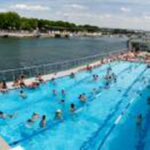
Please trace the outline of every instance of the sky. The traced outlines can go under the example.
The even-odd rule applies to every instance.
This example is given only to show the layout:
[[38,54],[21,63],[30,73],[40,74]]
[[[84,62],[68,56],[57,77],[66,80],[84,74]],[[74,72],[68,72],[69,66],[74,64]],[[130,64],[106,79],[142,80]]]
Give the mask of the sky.
[[0,12],[10,11],[14,11],[18,12],[21,16],[30,17],[40,18],[54,20],[60,20],[73,22],[79,24],[87,24],[96,25],[100,27],[121,28],[135,29],[144,30],[149,30],[150,32],[150,0],[0,0]]

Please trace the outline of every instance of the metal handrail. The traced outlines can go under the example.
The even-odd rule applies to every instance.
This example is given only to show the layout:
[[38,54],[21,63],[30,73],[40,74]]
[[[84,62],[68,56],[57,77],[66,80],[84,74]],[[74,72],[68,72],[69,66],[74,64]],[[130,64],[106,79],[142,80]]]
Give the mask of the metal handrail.
[[39,65],[27,66],[22,68],[10,69],[0,71],[0,78],[1,80],[5,80],[10,81],[15,79],[18,75],[23,74],[27,74],[28,77],[31,77],[36,76],[34,75],[38,73],[44,74],[42,75],[52,73],[68,69],[82,65],[88,63],[98,60],[98,59],[108,57],[112,55],[119,54],[125,51],[127,51],[127,49],[121,49],[123,50],[118,50],[107,53],[98,54],[90,56],[88,56],[71,60],[67,60],[62,62],[51,63]]

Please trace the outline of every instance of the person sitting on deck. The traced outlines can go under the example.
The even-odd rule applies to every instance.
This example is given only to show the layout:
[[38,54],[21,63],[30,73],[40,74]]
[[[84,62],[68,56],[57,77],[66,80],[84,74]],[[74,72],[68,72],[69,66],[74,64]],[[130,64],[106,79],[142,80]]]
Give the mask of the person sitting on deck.
[[40,126],[41,128],[45,128],[46,126],[47,121],[46,116],[47,115],[43,115],[41,121],[40,122]]
[[28,98],[27,97],[27,96],[23,91],[22,89],[20,92],[20,97],[24,99]]
[[70,78],[73,78],[71,79],[75,78],[75,73],[72,72],[70,75]]
[[0,111],[0,119],[7,119],[14,118],[15,114],[5,114],[4,112]]
[[29,86],[28,84],[28,88],[31,89],[36,89],[39,85],[39,83],[37,82],[32,82]]
[[88,65],[87,64],[86,70],[90,72],[92,72],[92,66]]
[[3,80],[0,84],[0,91],[4,93],[8,91],[7,85],[5,81]]
[[79,95],[79,100],[82,102],[86,102],[86,98],[87,99],[85,94],[84,93]]
[[40,83],[44,83],[45,82],[40,73],[36,76],[37,78],[37,79]]
[[23,79],[20,79],[20,83],[19,83],[21,88],[25,88],[26,86],[26,84],[25,84]]
[[70,108],[70,112],[73,113],[76,111],[76,108],[74,103],[71,103]]
[[62,120],[63,118],[62,117],[62,113],[61,109],[58,109],[55,114],[55,119]]
[[19,81],[20,80],[16,78],[14,81],[12,86],[16,88],[19,88],[20,86]]

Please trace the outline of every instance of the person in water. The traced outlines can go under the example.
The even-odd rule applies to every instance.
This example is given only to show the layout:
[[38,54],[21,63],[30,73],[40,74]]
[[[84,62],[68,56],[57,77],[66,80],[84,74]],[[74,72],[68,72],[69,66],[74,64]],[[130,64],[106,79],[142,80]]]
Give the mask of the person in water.
[[7,114],[1,111],[0,112],[0,119],[9,119],[14,118],[15,115],[13,114]]
[[93,75],[93,80],[96,81],[98,80],[99,76],[96,74]]
[[47,121],[46,116],[47,115],[43,115],[41,121],[40,122],[40,126],[41,128],[45,128],[46,126]]
[[70,78],[73,78],[71,79],[75,78],[75,73],[72,72],[70,75]]
[[79,95],[79,100],[82,102],[86,102],[86,98],[87,100],[85,93]]
[[60,102],[60,104],[63,106],[61,107],[65,107],[65,100],[63,98]]
[[32,119],[28,119],[25,126],[28,128],[31,128],[33,126],[34,122]]
[[93,88],[92,94],[95,95],[99,93],[101,91],[95,88]]
[[70,108],[70,112],[73,113],[76,111],[76,108],[74,103],[71,103]]
[[143,116],[144,115],[141,114],[137,115],[136,120],[136,124],[137,128],[141,129],[142,127],[143,120]]
[[61,91],[62,96],[65,96],[66,94],[65,90],[63,88]]
[[32,115],[31,120],[34,122],[41,117],[40,116],[39,114],[34,112]]
[[55,97],[57,94],[56,90],[54,89],[53,88],[52,93]]
[[62,120],[63,119],[62,115],[62,111],[59,109],[58,109],[55,114],[55,119]]
[[148,97],[147,100],[147,105],[150,106],[150,97]]
[[28,98],[27,97],[27,96],[23,91],[22,89],[20,92],[20,97],[24,99]]

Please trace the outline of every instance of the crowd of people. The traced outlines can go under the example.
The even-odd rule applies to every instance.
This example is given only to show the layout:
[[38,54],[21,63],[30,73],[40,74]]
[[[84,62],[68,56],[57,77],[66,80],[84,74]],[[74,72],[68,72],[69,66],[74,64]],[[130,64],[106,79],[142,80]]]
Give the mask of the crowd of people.
[[[100,78],[98,74],[92,74],[92,72],[93,68],[94,68],[101,65],[105,63],[108,63],[115,60],[121,60],[132,61],[136,61],[138,54],[138,52],[130,52],[126,53],[122,53],[121,55],[112,56],[108,58],[102,59],[101,60],[98,64],[92,65],[88,65],[82,70],[86,70],[91,73],[92,78],[94,82],[96,82],[100,80]],[[14,80],[13,85],[14,88],[20,88],[20,94],[19,94],[22,99],[26,99],[28,96],[24,91],[23,89],[25,88],[30,89],[35,89],[39,87],[39,85],[45,83],[45,81],[42,77],[41,74],[37,74],[39,75],[36,75],[36,80],[30,84],[27,85],[25,82],[26,75],[21,75],[19,78]],[[31,117],[27,120],[26,125],[26,127],[32,127],[34,123],[38,120],[39,120],[39,125],[41,128],[45,128],[47,125],[47,116],[45,115],[41,115],[37,113],[33,113]],[[111,82],[117,82],[117,76],[112,70],[111,66],[110,65],[107,69],[106,74],[104,77],[105,81],[105,87],[103,88],[108,89],[110,86]],[[10,119],[15,117],[17,115],[15,114],[7,114],[1,111],[0,112],[0,119]],[[8,92],[8,88],[6,83],[5,81],[1,81],[0,84],[0,90],[3,94],[4,93]],[[63,119],[63,113],[61,109],[57,109],[55,113],[54,119],[61,120]],[[138,114],[136,118],[136,123],[137,127],[141,127],[143,122],[143,118],[142,114]],[[82,103],[86,103],[86,102],[88,99],[86,93],[81,93],[78,97],[79,101]],[[71,103],[70,106],[69,110],[71,114],[74,114],[76,112],[77,108],[77,106],[73,103]],[[61,105],[65,105],[65,96],[67,94],[64,88],[61,90],[61,94],[64,98],[60,102]],[[94,96],[95,95],[98,94],[101,90],[102,89],[93,88],[92,92]],[[59,95],[56,89],[52,89],[52,92],[53,96]],[[71,79],[74,79],[76,76],[74,72],[71,72],[69,76],[70,76]],[[55,77],[53,77],[52,79],[51,77],[51,82],[55,82]],[[148,98],[147,102],[149,106],[150,104],[150,98]],[[150,67],[149,64],[148,67]]]

